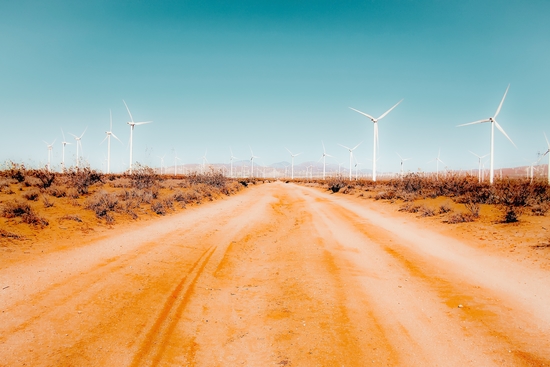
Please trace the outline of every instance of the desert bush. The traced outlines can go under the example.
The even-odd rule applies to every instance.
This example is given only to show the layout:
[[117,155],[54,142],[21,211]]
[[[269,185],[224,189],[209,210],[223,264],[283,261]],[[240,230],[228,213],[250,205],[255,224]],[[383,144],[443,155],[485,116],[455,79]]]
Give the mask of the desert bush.
[[166,213],[166,208],[164,202],[160,200],[156,200],[151,203],[151,210],[155,213],[159,215],[165,215]]
[[392,200],[396,198],[396,194],[395,191],[391,190],[387,190],[389,191],[381,191],[375,194],[374,199],[377,200],[381,200],[379,199],[386,200]]
[[66,185],[70,187],[75,189],[79,195],[83,195],[88,194],[90,186],[94,184],[102,181],[102,174],[97,171],[93,170],[88,167],[83,168],[72,168],[67,170],[64,176],[66,181]]
[[65,187],[54,184],[48,188],[44,191],[48,194],[57,198],[65,197],[67,194],[67,190]]
[[27,175],[22,183],[24,186],[29,187],[41,187],[42,185],[42,181],[38,178],[34,176],[30,175]]
[[435,215],[435,210],[432,208],[426,205],[424,205],[420,207],[418,211],[421,217],[430,217]]
[[546,215],[546,214],[550,208],[550,203],[546,202],[541,202],[543,203],[538,203],[530,204],[531,214],[537,216],[542,216]]
[[459,212],[455,212],[448,216],[448,217],[446,221],[444,221],[450,224],[454,224],[468,222],[472,222],[476,219],[475,218],[471,213]]
[[141,189],[151,188],[153,186],[158,184],[159,180],[159,175],[155,173],[155,172],[152,168],[136,163],[136,164],[130,177],[134,188]]
[[67,214],[60,218],[60,220],[70,220],[78,222],[82,222],[82,220],[79,215],[73,214]]
[[53,201],[49,199],[47,195],[43,195],[43,204],[45,208],[49,208],[54,206],[54,202]]
[[115,178],[112,180],[110,180],[110,186],[114,188],[128,188],[132,187],[132,181],[130,178],[126,177],[121,177],[119,178]]
[[464,204],[465,207],[471,215],[475,218],[479,218],[480,204],[474,201],[470,201],[465,203]]
[[500,206],[503,213],[503,222],[508,223],[517,222],[529,202],[531,192],[530,181],[525,179],[518,179],[514,180],[508,179],[506,180],[498,181],[494,186],[494,193],[496,204]]
[[57,174],[54,172],[49,171],[46,167],[41,169],[32,171],[32,175],[37,178],[40,182],[40,187],[45,189],[51,186],[54,182]]
[[17,181],[11,178],[4,178],[0,179],[0,192],[4,191],[8,192],[10,189],[10,185],[16,183]]
[[400,211],[411,213],[416,213],[420,211],[421,206],[413,203],[406,203],[400,207],[399,210]]
[[32,190],[25,191],[22,195],[22,197],[30,201],[37,201],[40,195],[40,191],[36,189],[30,189]]
[[107,223],[112,223],[114,220],[110,212],[114,212],[117,208],[118,202],[118,198],[116,194],[112,193],[108,193],[103,190],[95,193],[86,201],[85,208],[94,211],[97,217],[106,219]]
[[347,186],[347,181],[342,178],[336,177],[329,179],[327,183],[328,187],[328,189],[334,193],[338,192],[343,188]]
[[9,162],[8,167],[5,171],[5,177],[11,178],[16,180],[19,184],[25,181],[26,172],[27,170],[23,164],[18,164],[13,162]]
[[7,231],[1,228],[0,229],[0,238],[4,238],[17,239],[23,239],[23,237],[15,233]]
[[37,214],[28,203],[16,200],[9,202],[5,203],[2,210],[2,215],[7,218],[11,218],[20,217],[23,223],[34,225],[38,225],[42,227],[49,225],[48,221]]
[[449,202],[444,202],[444,203],[440,205],[439,210],[439,214],[444,214],[450,212],[452,210],[451,205]]

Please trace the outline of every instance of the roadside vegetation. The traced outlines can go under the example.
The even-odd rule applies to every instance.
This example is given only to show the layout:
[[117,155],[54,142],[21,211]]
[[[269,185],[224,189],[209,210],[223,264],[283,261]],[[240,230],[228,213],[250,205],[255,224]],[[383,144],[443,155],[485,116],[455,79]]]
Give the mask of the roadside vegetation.
[[[164,215],[184,209],[190,205],[198,205],[206,201],[212,201],[225,196],[233,195],[245,187],[262,182],[258,180],[238,180],[227,178],[220,172],[212,171],[205,174],[177,175],[160,175],[151,168],[137,164],[132,174],[104,174],[89,168],[71,168],[62,173],[50,172],[46,169],[29,169],[22,165],[9,162],[0,171],[0,239],[20,240],[34,231],[47,229],[53,225],[63,228],[71,223],[87,228],[97,225],[111,225],[121,221],[136,220],[146,217]],[[25,230],[25,224],[29,229]]]
[[[550,187],[545,180],[535,180],[515,178],[497,179],[492,186],[487,182],[478,182],[478,177],[467,175],[449,174],[445,177],[437,178],[431,175],[415,174],[409,174],[399,178],[374,182],[370,180],[350,180],[339,177],[333,177],[326,180],[295,180],[295,182],[309,185],[322,186],[334,193],[353,194],[378,200],[382,200],[400,204],[400,211],[415,213],[421,217],[442,216],[444,222],[453,224],[474,221],[480,217],[481,206],[492,206],[498,208],[501,214],[499,221],[503,223],[513,223],[518,221],[522,215],[545,216],[550,208]],[[441,204],[436,207],[425,204],[426,199],[447,198]]]

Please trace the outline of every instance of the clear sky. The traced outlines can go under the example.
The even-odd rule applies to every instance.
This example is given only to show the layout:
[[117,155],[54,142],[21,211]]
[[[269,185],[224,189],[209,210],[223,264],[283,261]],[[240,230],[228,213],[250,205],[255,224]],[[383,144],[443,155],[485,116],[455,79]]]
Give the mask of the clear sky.
[[[352,146],[364,141],[355,154],[364,167],[372,165],[373,123],[347,107],[352,107],[377,117],[403,98],[403,102],[379,123],[380,145],[378,167],[381,172],[399,171],[399,154],[413,159],[405,163],[409,170],[435,171],[435,163],[428,163],[441,150],[441,158],[449,169],[477,168],[477,159],[468,150],[481,155],[489,152],[490,124],[457,128],[456,125],[493,116],[509,83],[510,89],[498,119],[518,149],[496,130],[495,167],[525,166],[548,148],[542,132],[550,133],[550,2],[546,0],[460,1],[427,0],[299,1],[135,1],[1,0],[0,5],[0,158],[35,166],[47,163],[46,141],[55,141],[52,165],[60,167],[62,128],[68,141],[75,142],[68,132],[78,135],[88,128],[82,140],[84,155],[94,168],[101,169],[107,150],[106,143],[99,145],[109,127],[109,108],[113,115],[113,131],[124,143],[113,141],[112,169],[123,170],[129,159],[129,119],[122,100],[126,101],[136,121],[153,120],[151,124],[136,127],[134,137],[134,160],[153,166],[161,165],[158,156],[166,155],[166,164],[173,164],[174,149],[185,163],[200,163],[205,150],[210,163],[229,163],[229,146],[238,158],[249,159],[251,146],[261,165],[291,160],[285,148],[304,153],[296,158],[296,163],[320,159],[323,140],[328,153],[347,166],[348,152],[337,144]],[[74,144],[67,147],[66,160],[74,163],[76,151]]]

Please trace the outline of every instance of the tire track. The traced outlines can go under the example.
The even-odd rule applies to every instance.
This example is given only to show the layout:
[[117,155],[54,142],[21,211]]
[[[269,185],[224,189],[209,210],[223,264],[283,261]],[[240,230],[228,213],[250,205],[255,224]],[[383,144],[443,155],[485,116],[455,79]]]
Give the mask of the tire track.
[[163,352],[166,347],[167,342],[180,319],[194,289],[196,283],[217,247],[213,245],[205,251],[193,265],[189,273],[184,276],[168,298],[164,306],[152,327],[148,331],[137,352],[134,357],[130,367],[152,366],[156,366],[160,360]]

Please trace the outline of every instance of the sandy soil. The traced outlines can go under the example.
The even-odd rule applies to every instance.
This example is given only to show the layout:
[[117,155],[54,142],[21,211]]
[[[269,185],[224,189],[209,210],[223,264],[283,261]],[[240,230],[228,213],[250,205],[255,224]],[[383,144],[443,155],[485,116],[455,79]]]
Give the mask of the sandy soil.
[[12,255],[20,250],[4,246],[0,261],[0,366],[437,366],[550,366],[550,305],[549,268],[533,261],[538,254],[548,259],[547,248],[512,254],[507,246],[488,246],[484,238],[509,240],[513,231],[527,231],[523,226],[497,228],[486,223],[452,226],[398,212],[395,206],[351,196],[329,194],[318,189],[277,182],[248,189],[237,195],[156,220],[120,226],[81,237],[80,230],[54,240],[34,243],[27,257]]

